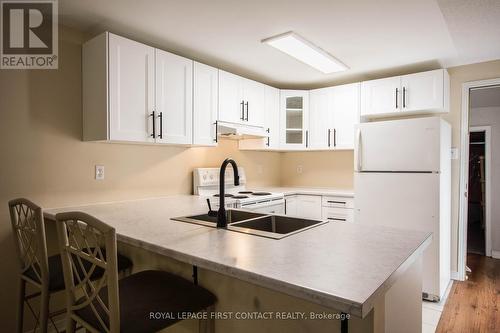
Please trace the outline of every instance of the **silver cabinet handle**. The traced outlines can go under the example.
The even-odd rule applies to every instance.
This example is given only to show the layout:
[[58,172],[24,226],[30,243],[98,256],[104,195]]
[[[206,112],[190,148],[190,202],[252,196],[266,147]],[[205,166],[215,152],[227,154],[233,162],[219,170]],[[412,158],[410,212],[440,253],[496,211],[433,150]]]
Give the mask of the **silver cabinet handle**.
[[215,121],[214,126],[215,124],[215,138],[213,140],[216,144],[218,141],[218,121]]
[[244,122],[245,118],[244,102],[243,99],[240,104],[241,106],[241,115],[240,120],[243,120]]
[[403,108],[406,108],[406,87],[403,87],[403,102],[402,100],[403,104]]
[[336,133],[337,133],[335,128],[334,131],[334,147],[336,147]]
[[308,146],[308,130],[306,130],[306,149]]
[[247,100],[245,104],[246,108],[246,119],[243,120],[248,121],[249,111],[249,103]]
[[345,223],[346,219],[344,218],[333,218],[329,217],[326,219],[331,220],[340,221],[344,221]]
[[395,101],[396,109],[398,109],[398,100],[399,90],[400,89],[396,88],[395,93]]
[[331,145],[331,129],[328,129],[328,147],[332,146]]
[[332,203],[341,204],[345,205],[346,203],[347,202],[337,201],[331,200],[327,200],[328,203]]
[[160,112],[158,117],[160,122],[160,132],[158,136],[161,140],[163,137],[163,114],[164,113]]

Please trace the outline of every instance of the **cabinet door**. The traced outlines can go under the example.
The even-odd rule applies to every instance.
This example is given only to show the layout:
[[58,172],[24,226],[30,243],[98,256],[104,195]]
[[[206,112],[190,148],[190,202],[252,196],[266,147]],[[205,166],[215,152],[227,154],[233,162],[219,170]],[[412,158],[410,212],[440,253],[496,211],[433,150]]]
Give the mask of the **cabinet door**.
[[245,114],[243,123],[256,126],[263,126],[264,124],[265,93],[265,86],[258,82],[246,79],[243,79],[243,90]]
[[380,115],[397,112],[401,109],[401,80],[399,76],[398,77],[394,77],[362,82],[361,92],[362,96],[362,101],[361,116]]
[[305,218],[316,219],[321,219],[322,213],[322,197],[315,195],[297,195],[297,211],[296,216]]
[[354,149],[355,125],[359,123],[359,113],[360,105],[359,101],[360,95],[360,83],[354,83],[356,84],[351,84],[339,86],[332,88],[333,95],[332,102],[333,104],[331,108],[333,111],[333,133],[331,133],[331,145],[337,149]]
[[354,210],[352,209],[339,208],[329,207],[323,207],[322,210],[322,218],[323,220],[347,222],[353,222],[354,218]]
[[265,90],[265,127],[268,132],[269,137],[266,140],[266,147],[273,149],[279,148],[279,124],[280,120],[279,109],[279,89],[274,88],[266,85]]
[[297,196],[293,195],[294,196],[286,196],[285,199],[285,214],[289,216],[297,216]]
[[406,112],[428,110],[438,110],[444,108],[444,70],[442,69],[402,76],[402,111]]
[[242,78],[238,76],[225,71],[219,70],[219,115],[218,120],[223,121],[237,123],[243,122],[244,116],[244,103],[242,89]]
[[157,135],[157,143],[192,144],[192,91],[193,87],[192,76],[193,61],[183,57],[157,49],[156,50],[156,101],[157,127],[156,131]]
[[331,131],[333,126],[332,117],[333,113],[332,106],[332,88],[325,88],[310,91],[309,126],[309,148],[316,149],[326,149],[333,146],[332,135]]
[[154,60],[155,55],[154,48],[113,34],[109,34],[108,46],[109,52],[109,139],[120,141],[154,142],[152,125],[153,121],[152,115],[154,108]]
[[194,64],[194,77],[193,116],[193,144],[198,145],[216,145],[215,130],[215,123],[217,119],[218,101],[218,69],[196,62]]
[[309,92],[307,91],[291,90],[280,90],[280,130],[281,134],[280,147],[286,149],[302,149],[307,147],[309,143],[308,124],[307,125],[308,115],[308,110],[309,102],[308,98]]

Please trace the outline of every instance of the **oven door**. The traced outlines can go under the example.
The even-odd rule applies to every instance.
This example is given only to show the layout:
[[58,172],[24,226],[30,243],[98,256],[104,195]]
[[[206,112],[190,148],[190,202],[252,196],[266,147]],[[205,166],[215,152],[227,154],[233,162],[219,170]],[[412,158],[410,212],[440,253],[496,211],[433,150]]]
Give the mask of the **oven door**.
[[253,203],[243,204],[238,208],[248,210],[255,212],[267,214],[285,214],[285,202],[283,198],[279,199],[271,200],[265,200]]

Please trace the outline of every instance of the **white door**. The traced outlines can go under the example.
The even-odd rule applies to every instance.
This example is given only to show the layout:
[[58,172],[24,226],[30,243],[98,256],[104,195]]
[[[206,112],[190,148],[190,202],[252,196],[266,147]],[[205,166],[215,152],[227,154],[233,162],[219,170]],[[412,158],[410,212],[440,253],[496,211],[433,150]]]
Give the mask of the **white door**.
[[[406,173],[356,173],[354,181],[355,199],[355,222],[374,225],[382,225],[396,228],[429,232],[433,232],[433,240],[429,248],[424,252],[423,265],[423,291],[435,295],[441,295],[439,266],[440,262],[440,224],[439,220],[440,212],[440,174],[435,173],[431,174],[419,173],[412,174]],[[441,253],[443,260],[448,260],[448,264],[442,263],[449,266],[449,245],[445,253]],[[449,281],[449,269],[446,277]]]
[[333,128],[333,147],[339,149],[354,149],[355,125],[359,123],[359,116],[360,105],[359,101],[360,95],[360,86],[359,82],[354,84],[351,84],[333,87],[333,105],[331,109],[333,110]]
[[153,132],[154,90],[154,81],[155,55],[154,48],[113,34],[109,34],[109,139],[120,141],[154,142]]
[[312,149],[325,149],[333,147],[332,131],[333,125],[332,93],[332,88],[324,88],[310,91],[309,104],[309,147]]
[[279,130],[280,117],[279,106],[279,89],[269,86],[265,86],[265,116],[266,120],[265,127],[267,131],[269,136],[266,140],[266,146],[271,149],[279,148],[279,139],[280,135]]
[[309,96],[309,92],[300,90],[280,90],[280,97],[280,148],[289,149],[301,149],[305,148],[309,145],[308,120]]
[[362,100],[361,111],[361,116],[379,115],[397,112],[401,109],[401,80],[399,76],[398,77],[394,77],[375,80],[362,82],[361,87],[361,96]]
[[193,144],[198,145],[206,145],[211,146],[216,145],[215,130],[218,106],[218,69],[213,67],[196,62],[194,63],[193,115]]
[[183,57],[157,49],[156,50],[156,95],[157,131],[157,143],[192,144],[192,95],[193,83],[192,79],[193,61]]
[[407,112],[424,110],[443,109],[444,107],[444,72],[443,68],[438,70],[425,72],[402,76],[402,110]]
[[223,121],[237,123],[242,123],[245,118],[245,107],[243,98],[242,83],[243,78],[240,77],[231,73],[219,70],[219,113],[218,120]]
[[436,117],[421,118],[389,121],[366,123],[360,124],[357,134],[355,149],[355,171],[380,171],[431,172],[440,170],[441,143],[440,138],[440,131],[441,119]]
[[258,82],[246,79],[243,79],[243,90],[245,113],[245,118],[243,123],[256,126],[264,126],[265,90],[265,86]]

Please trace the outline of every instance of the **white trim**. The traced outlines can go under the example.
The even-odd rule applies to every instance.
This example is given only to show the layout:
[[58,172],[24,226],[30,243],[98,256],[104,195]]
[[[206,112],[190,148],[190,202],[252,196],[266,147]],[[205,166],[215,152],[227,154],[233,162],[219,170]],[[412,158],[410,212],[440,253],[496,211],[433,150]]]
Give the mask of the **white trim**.
[[459,279],[459,275],[458,271],[451,271],[451,276],[450,276],[452,280],[461,280]]
[[458,235],[458,259],[457,267],[458,273],[458,280],[464,281],[466,277],[466,256],[467,252],[466,245],[467,240],[466,236],[467,218],[467,201],[466,199],[468,183],[468,153],[469,131],[469,94],[471,89],[497,85],[500,85],[500,78],[495,79],[466,82],[462,84],[461,128],[460,135],[460,166],[459,197],[459,212]]
[[485,132],[485,161],[486,159],[485,168],[485,203],[486,207],[485,226],[485,255],[491,258],[492,254],[491,241],[492,243],[491,234],[492,227],[491,224],[491,157],[491,126],[471,126],[468,132]]
[[500,251],[494,250],[492,250],[492,257],[495,259],[500,259]]

